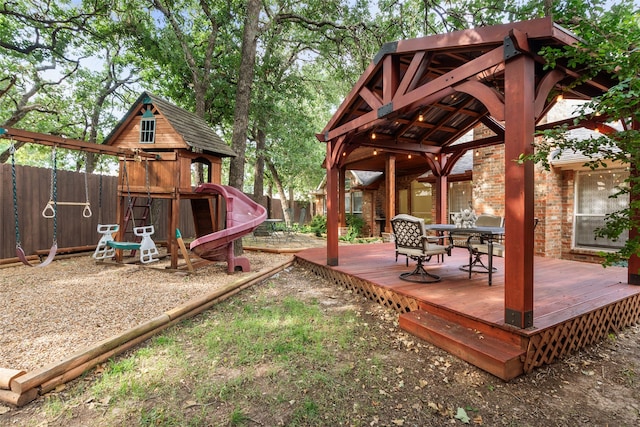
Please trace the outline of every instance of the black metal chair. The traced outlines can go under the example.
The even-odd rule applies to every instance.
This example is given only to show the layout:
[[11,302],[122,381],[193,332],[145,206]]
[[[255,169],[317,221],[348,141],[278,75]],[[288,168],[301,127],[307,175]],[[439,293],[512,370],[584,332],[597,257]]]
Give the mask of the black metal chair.
[[425,229],[424,220],[410,215],[400,214],[391,219],[391,223],[394,235],[396,262],[400,254],[406,256],[406,265],[408,266],[409,257],[417,262],[417,267],[411,272],[403,273],[399,276],[403,280],[422,283],[430,283],[437,282],[441,280],[440,276],[432,274],[425,270],[424,266],[424,262],[428,262],[433,256],[444,256],[444,254],[450,255],[451,246],[446,246],[436,243],[439,238],[435,236],[428,236]]
[[[468,238],[469,258],[469,279],[472,272],[478,272],[489,273],[489,285],[491,285],[492,279],[491,277],[493,272],[497,271],[496,267],[489,268],[482,260],[482,255],[488,255],[489,251],[489,246],[487,241],[478,235],[473,235]],[[476,222],[476,226],[500,227],[504,227],[504,218],[491,215],[481,215]],[[492,241],[492,256],[505,257],[504,235],[503,235]],[[534,218],[534,231],[539,222],[539,218]],[[484,216],[485,217],[481,222],[480,218]]]
[[[482,255],[488,255],[489,251],[489,244],[484,236],[477,234],[472,234],[467,239],[467,245],[469,252],[469,264],[461,267],[462,270],[469,272],[469,278],[471,278],[471,272],[487,273],[491,276],[493,272],[498,270],[494,267],[490,268],[483,262]],[[486,214],[481,214],[477,219],[475,225],[479,227],[504,227],[504,217]],[[492,252],[493,256],[504,256],[504,246],[501,240],[492,241]],[[491,277],[488,282],[491,284]]]

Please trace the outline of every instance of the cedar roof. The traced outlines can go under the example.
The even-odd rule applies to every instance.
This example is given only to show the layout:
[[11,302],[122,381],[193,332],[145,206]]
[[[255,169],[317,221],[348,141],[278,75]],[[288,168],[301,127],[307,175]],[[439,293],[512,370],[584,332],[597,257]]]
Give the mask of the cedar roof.
[[115,137],[119,132],[123,125],[129,121],[131,115],[138,111],[141,105],[150,102],[157,108],[188,146],[202,151],[203,153],[215,155],[221,157],[236,157],[237,155],[211,128],[205,120],[188,111],[181,108],[157,96],[145,91],[139,97],[129,110],[114,129],[105,139],[104,144],[110,145],[114,143]]

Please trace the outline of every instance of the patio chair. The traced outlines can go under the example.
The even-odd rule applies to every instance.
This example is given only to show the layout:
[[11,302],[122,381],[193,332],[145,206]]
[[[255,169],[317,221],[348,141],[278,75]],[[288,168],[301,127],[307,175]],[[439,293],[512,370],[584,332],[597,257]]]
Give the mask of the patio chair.
[[[497,270],[494,266],[490,271],[488,266],[483,262],[482,255],[488,255],[489,251],[489,245],[485,238],[478,234],[471,234],[467,239],[467,245],[469,252],[469,264],[461,267],[462,270],[469,272],[469,279],[472,272],[491,273]],[[477,219],[475,225],[479,227],[504,227],[504,222],[503,217],[487,214],[480,214]],[[504,245],[501,239],[493,242],[493,256],[504,257]]]
[[[467,239],[467,246],[469,250],[469,264],[460,267],[461,270],[469,272],[469,279],[471,279],[471,273],[489,273],[489,286],[491,286],[493,273],[499,269],[484,263],[482,259],[483,255],[489,255],[489,242],[486,238],[479,234],[472,234]],[[500,216],[485,214],[481,214],[476,221],[476,227],[504,227],[504,218]],[[504,257],[505,250],[503,240],[504,236],[499,237],[491,242],[493,247],[492,252],[492,256]]]
[[[489,273],[489,284],[491,284],[491,274],[497,270],[494,266],[490,272],[487,265],[484,264],[481,257],[488,254],[489,251],[487,242],[477,235],[469,236],[468,243],[470,258],[469,279],[471,276],[471,272],[485,272]],[[491,215],[484,215],[486,216],[480,224],[476,221],[476,226],[504,227],[504,218]],[[504,236],[502,236],[493,242],[492,252],[493,256],[504,257],[505,255]],[[539,218],[534,218],[534,229],[536,228],[539,222]]]
[[399,276],[403,280],[422,283],[431,283],[441,281],[440,277],[426,271],[423,264],[429,261],[433,255],[444,258],[444,254],[450,255],[450,247],[439,244],[437,242],[439,238],[435,236],[428,236],[425,229],[424,220],[410,215],[400,214],[391,219],[391,223],[394,235],[396,262],[399,255],[405,255],[407,267],[409,258],[414,259],[417,263],[417,267],[411,272],[403,273]]

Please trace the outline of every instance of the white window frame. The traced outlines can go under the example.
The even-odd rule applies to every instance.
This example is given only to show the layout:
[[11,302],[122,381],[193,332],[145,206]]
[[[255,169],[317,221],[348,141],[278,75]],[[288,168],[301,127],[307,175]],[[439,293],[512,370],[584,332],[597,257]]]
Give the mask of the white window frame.
[[[602,224],[597,227],[604,225],[604,217],[614,211],[593,213],[591,212],[580,212],[580,197],[582,196],[581,187],[585,176],[594,175],[602,176],[609,175],[609,177],[617,175],[621,176],[620,183],[622,184],[630,173],[625,169],[612,169],[608,170],[582,171],[576,171],[576,175],[574,185],[574,197],[572,229],[572,249],[600,251],[607,252],[614,252],[623,246],[628,237],[628,232],[623,232],[616,242],[610,241],[604,238],[594,239],[595,244],[591,245],[583,243],[578,243],[577,233],[578,223],[583,219],[587,218],[602,219]],[[614,192],[614,187],[606,188],[606,186],[603,190],[602,196],[608,199],[610,195]],[[627,195],[626,206],[630,203]]]
[[140,123],[140,144],[154,144],[155,142],[156,126],[156,122],[155,117],[146,117],[142,116]]

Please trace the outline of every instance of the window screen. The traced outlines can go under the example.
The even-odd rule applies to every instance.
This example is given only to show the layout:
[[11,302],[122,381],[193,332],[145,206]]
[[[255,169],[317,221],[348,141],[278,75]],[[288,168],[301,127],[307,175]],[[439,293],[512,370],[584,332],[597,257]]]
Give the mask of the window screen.
[[605,249],[617,249],[623,246],[628,237],[628,231],[623,232],[616,241],[609,239],[595,237],[594,232],[597,228],[603,227],[605,223],[605,216],[610,213],[627,208],[629,204],[629,196],[625,195],[616,198],[610,197],[617,193],[620,186],[624,185],[629,173],[624,170],[609,170],[605,171],[594,171],[578,172],[576,183],[576,198],[574,214],[574,247]]

